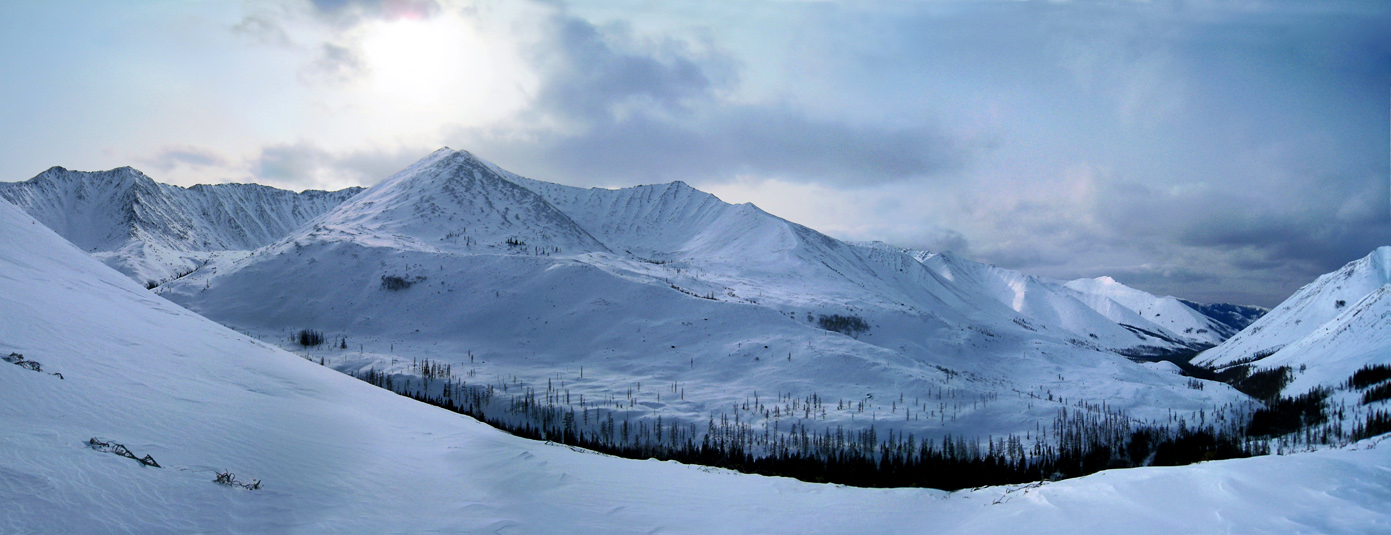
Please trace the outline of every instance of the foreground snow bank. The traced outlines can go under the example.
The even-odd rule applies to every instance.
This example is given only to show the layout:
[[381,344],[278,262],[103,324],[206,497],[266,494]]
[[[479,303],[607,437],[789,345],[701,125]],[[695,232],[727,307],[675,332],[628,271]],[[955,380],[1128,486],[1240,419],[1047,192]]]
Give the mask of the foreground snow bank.
[[[1039,487],[991,488],[954,493],[922,489],[858,489],[723,472],[666,462],[625,460],[514,438],[463,417],[404,399],[237,334],[165,301],[87,256],[13,207],[0,200],[0,354],[18,353],[42,365],[43,373],[0,362],[0,532],[411,532],[746,532],[773,533],[840,532],[1149,532],[1291,532],[1366,533],[1391,531],[1391,456],[1387,447],[1225,461],[1186,467],[1115,471]],[[90,438],[126,445],[136,456],[150,455],[162,469],[89,447]],[[264,484],[253,492],[212,482],[222,469]]]

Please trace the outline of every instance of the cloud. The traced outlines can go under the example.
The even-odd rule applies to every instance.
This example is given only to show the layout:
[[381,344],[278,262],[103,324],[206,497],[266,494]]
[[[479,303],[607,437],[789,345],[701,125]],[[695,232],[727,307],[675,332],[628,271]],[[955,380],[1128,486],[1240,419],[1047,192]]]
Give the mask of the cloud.
[[616,23],[603,29],[581,19],[560,14],[551,18],[543,30],[549,37],[534,50],[534,58],[544,71],[545,80],[536,97],[536,106],[549,113],[581,121],[620,121],[624,112],[683,111],[696,101],[710,101],[715,90],[734,82],[729,58],[716,53],[696,54],[683,42],[668,39],[646,44],[633,36],[630,27]]
[[691,122],[679,122],[639,113],[620,120],[595,122],[579,133],[542,131],[520,140],[478,139],[465,145],[482,147],[481,151],[507,161],[539,162],[541,175],[582,182],[600,180],[621,184],[726,178],[745,173],[790,177],[802,181],[861,187],[939,173],[959,167],[966,160],[962,142],[929,128],[891,129],[813,119],[783,106],[729,105]]
[[197,168],[213,168],[227,166],[228,160],[216,151],[208,148],[192,146],[180,146],[178,147],[168,147],[156,153],[153,157],[145,158],[144,162],[153,169],[163,172],[169,171],[181,166]]
[[[729,192],[841,237],[960,252],[1009,268],[1060,278],[1113,275],[1148,290],[1202,301],[1224,299],[1270,306],[1316,276],[1391,241],[1388,214],[1385,81],[1391,78],[1391,38],[1387,8],[1261,3],[968,3],[895,5],[827,2],[774,4],[758,17],[720,18],[698,8],[673,26],[667,13],[548,3],[527,4],[511,21],[484,20],[502,10],[473,12],[482,26],[520,48],[526,76],[515,77],[529,104],[498,120],[462,117],[438,134],[414,136],[466,149],[533,178],[592,187],[681,180]],[[354,38],[356,23],[405,17],[435,18],[453,3],[338,0],[310,3],[311,22],[331,37],[306,50],[313,58],[306,79],[340,81],[364,72]],[[257,175],[306,185],[374,182],[429,151],[331,152],[312,142],[265,147],[254,160]],[[790,209],[789,197],[806,198],[815,208]]]
[[912,247],[923,250],[938,252],[949,252],[961,255],[971,255],[972,251],[969,241],[964,235],[955,230],[942,228],[933,228],[922,230],[920,235],[915,238],[909,238],[907,244]]
[[318,52],[313,62],[300,73],[301,80],[308,82],[322,81],[331,82],[344,82],[352,80],[362,75],[368,67],[357,50],[346,46],[325,42],[320,45]]
[[381,149],[332,152],[306,140],[295,143],[270,145],[262,148],[250,161],[251,173],[257,181],[288,188],[335,189],[356,185],[372,185],[393,174],[428,153],[432,149],[414,148]]
[[1054,42],[1050,45],[1057,63],[1068,70],[1077,88],[1110,107],[1121,125],[1127,128],[1151,128],[1182,113],[1186,105],[1189,77],[1182,59],[1172,48],[1166,33],[1173,31],[1162,17],[1152,21],[1138,21],[1126,18],[1119,21],[1082,9],[1079,15],[1113,31],[1067,31],[1058,36],[1040,36],[1040,40]]
[[[1335,204],[1323,209],[1305,210],[1300,207],[1291,207],[1278,210],[1243,209],[1235,205],[1228,210],[1205,214],[1189,224],[1176,237],[1179,243],[1190,246],[1219,249],[1246,249],[1256,254],[1258,258],[1245,260],[1239,266],[1249,268],[1261,268],[1271,265],[1293,265],[1311,277],[1335,269],[1348,261],[1364,255],[1378,246],[1391,244],[1391,218],[1386,214],[1339,214]],[[1391,194],[1384,186],[1367,193],[1384,199],[1391,198]]]
[[293,44],[288,33],[280,22],[270,16],[258,14],[246,16],[237,24],[230,29],[236,34],[242,36],[262,45],[280,46],[287,47]]
[[665,181],[726,178],[749,173],[857,187],[941,174],[962,167],[982,144],[950,135],[931,125],[896,127],[869,122],[857,123],[812,115],[811,111],[783,101],[739,102],[727,97],[738,89],[737,62],[721,51],[678,40],[639,38],[624,24],[595,25],[559,9],[545,26],[545,37],[531,52],[540,73],[540,84],[530,108],[522,114],[522,126],[459,129],[451,137],[451,144],[473,148],[502,162],[524,162],[518,170],[555,180],[592,184],[596,179],[612,185]]
[[440,4],[433,0],[311,0],[311,5],[317,14],[327,20],[343,26],[353,26],[365,19],[397,20],[402,19],[428,19],[438,14],[441,9]]

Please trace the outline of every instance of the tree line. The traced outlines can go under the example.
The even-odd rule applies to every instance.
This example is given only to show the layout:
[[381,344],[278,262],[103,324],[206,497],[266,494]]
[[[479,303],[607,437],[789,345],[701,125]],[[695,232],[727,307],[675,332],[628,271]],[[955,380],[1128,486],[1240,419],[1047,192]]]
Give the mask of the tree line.
[[[712,414],[702,423],[647,415],[633,403],[587,401],[547,381],[544,390],[516,381],[484,384],[470,383],[453,375],[451,365],[426,360],[414,362],[411,374],[388,373],[374,369],[347,372],[358,379],[429,404],[470,416],[517,436],[566,444],[626,458],[671,460],[759,474],[792,477],[806,481],[873,487],[911,486],[954,489],[1075,477],[1113,468],[1186,464],[1202,461],[1253,456],[1314,445],[1344,443],[1391,430],[1391,419],[1385,411],[1372,411],[1346,431],[1348,407],[1331,405],[1325,389],[1290,398],[1272,398],[1253,410],[1231,407],[1195,413],[1195,420],[1174,416],[1166,422],[1141,422],[1119,410],[1082,403],[1061,407],[1050,426],[1041,426],[1034,434],[979,437],[948,435],[934,439],[894,430],[881,431],[874,423],[858,428],[816,423],[815,418],[755,423],[755,413]],[[822,404],[813,394],[807,401],[813,408]],[[1259,390],[1269,388],[1263,376]]]

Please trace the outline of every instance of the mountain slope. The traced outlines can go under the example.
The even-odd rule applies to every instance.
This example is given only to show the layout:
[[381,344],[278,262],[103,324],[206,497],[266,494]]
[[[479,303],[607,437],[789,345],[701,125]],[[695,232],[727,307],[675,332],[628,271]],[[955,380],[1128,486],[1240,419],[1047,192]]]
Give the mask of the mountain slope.
[[[1017,533],[1022,529],[1064,532],[1125,530],[1136,533],[1305,531],[1327,533],[1366,533],[1384,530],[1391,520],[1384,506],[1391,498],[1384,476],[1391,467],[1385,448],[1322,452],[1109,472],[1032,488],[994,487],[951,493],[926,489],[863,489],[736,474],[667,462],[624,460],[505,435],[470,419],[396,396],[226,329],[156,297],[78,250],[6,202],[0,200],[0,353],[20,353],[63,378],[0,362],[0,528],[0,532],[138,533],[360,531],[364,532],[693,533],[920,532],[925,525],[944,533]],[[140,456],[151,455],[162,469],[87,447],[92,437],[124,444]],[[239,481],[261,480],[262,489],[251,491],[214,484],[216,471],[234,471]]]
[[1318,386],[1336,385],[1344,381],[1360,368],[1369,365],[1391,365],[1391,283],[1380,287],[1357,302],[1346,306],[1343,312],[1300,339],[1285,346],[1272,355],[1257,362],[1259,367],[1266,368],[1288,366],[1297,371],[1294,381],[1285,388],[1290,392],[1301,393]]
[[639,186],[614,190],[598,188],[583,189],[527,179],[499,169],[504,177],[541,195],[612,248],[627,251],[642,258],[663,259],[680,256],[714,258],[725,256],[724,250],[739,241],[732,233],[761,233],[753,228],[742,227],[738,224],[756,220],[759,211],[750,205],[730,205],[707,193],[695,189],[681,182]]
[[[680,182],[617,189],[577,188],[528,179],[497,169],[501,175],[538,193],[610,247],[659,266],[668,264],[687,273],[669,273],[676,283],[718,288],[716,293],[788,306],[820,306],[828,301],[871,300],[874,304],[921,312],[951,309],[966,311],[973,307],[932,273],[902,259],[874,251],[865,251],[767,213],[750,204],[732,205]],[[696,277],[686,277],[692,270],[701,274]]]
[[[1030,324],[1027,317],[966,284],[954,283],[901,251],[845,244],[747,205],[729,205],[679,185],[637,190],[588,190],[583,211],[551,192],[567,213],[542,194],[467,153],[440,150],[278,241],[243,258],[218,259],[194,274],[157,289],[160,294],[212,319],[281,342],[298,329],[321,329],[340,345],[321,354],[344,371],[385,370],[409,375],[409,362],[428,358],[466,371],[473,382],[543,390],[563,379],[576,411],[584,410],[579,398],[608,400],[616,418],[703,423],[718,412],[758,425],[789,425],[769,411],[753,409],[768,393],[831,400],[815,418],[804,408],[797,420],[828,429],[874,425],[924,436],[1028,433],[1068,403],[1086,402],[1132,412],[1139,419],[1167,419],[1171,410],[1191,411],[1243,401],[1243,396],[1222,385],[1197,391],[1170,370],[1136,364],[1098,341],[1063,329]],[[1107,323],[1122,349],[1163,345]],[[673,242],[641,241],[641,236],[665,236]],[[627,251],[637,246],[652,259]]]
[[1295,395],[1319,386],[1334,387],[1342,384],[1360,367],[1375,364],[1391,364],[1391,246],[1384,246],[1336,271],[1322,276],[1302,288],[1280,305],[1223,344],[1201,353],[1192,360],[1195,364],[1216,368],[1246,365],[1261,369],[1272,369],[1287,366],[1294,371],[1292,381],[1284,390]]
[[[936,311],[946,307],[965,314],[968,322],[1026,324],[1028,329],[1053,328],[1058,336],[1072,336],[1086,343],[1134,354],[1189,350],[1187,346],[1207,341],[1174,334],[1130,311],[1109,319],[1099,317],[1057,284],[961,259],[949,261],[954,267],[941,264],[947,260],[881,244],[846,244],[766,213],[750,205],[731,205],[680,182],[617,189],[577,188],[528,179],[497,169],[501,175],[541,194],[615,250],[623,250],[657,262],[680,261],[706,269],[712,279],[742,295],[753,292],[760,301],[803,306],[821,296],[836,295],[846,300],[876,296],[878,306],[901,306],[913,311]],[[787,284],[787,273],[796,273],[801,284]],[[927,261],[926,271],[913,260]],[[1122,328],[1121,323],[1140,329]]]
[[1349,263],[1338,270],[1324,275],[1302,288],[1261,318],[1222,344],[1198,355],[1192,362],[1199,365],[1220,367],[1260,360],[1316,331],[1345,312],[1350,305],[1355,305],[1391,281],[1391,246],[1382,246],[1365,257]]
[[486,164],[469,153],[443,148],[386,179],[363,194],[331,210],[311,229],[284,241],[293,241],[317,232],[321,236],[327,233],[367,243],[387,244],[421,250],[503,250],[526,254],[574,253],[604,251],[605,247],[569,218],[533,192],[500,177]]
[[1124,285],[1109,277],[1099,277],[1094,279],[1079,279],[1065,283],[1066,287],[1085,294],[1101,297],[1119,304],[1152,323],[1160,325],[1176,335],[1199,344],[1217,345],[1237,331],[1226,324],[1205,315],[1171,296],[1159,297]]
[[947,278],[962,285],[981,289],[988,297],[1004,304],[1038,325],[1060,327],[1083,339],[1089,339],[1106,347],[1129,349],[1133,352],[1143,352],[1137,344],[1148,344],[1152,351],[1182,348],[1187,341],[1125,308],[1070,290],[1059,283],[988,265],[966,260],[949,253],[919,253],[917,259]]
[[362,188],[351,188],[335,192],[309,191],[297,193],[254,184],[199,185],[187,188],[158,183],[138,171],[128,167],[96,172],[80,172],[54,167],[25,182],[0,183],[0,197],[7,199],[79,247],[140,282],[165,280],[195,268],[212,252],[249,250],[268,244],[359,192]]

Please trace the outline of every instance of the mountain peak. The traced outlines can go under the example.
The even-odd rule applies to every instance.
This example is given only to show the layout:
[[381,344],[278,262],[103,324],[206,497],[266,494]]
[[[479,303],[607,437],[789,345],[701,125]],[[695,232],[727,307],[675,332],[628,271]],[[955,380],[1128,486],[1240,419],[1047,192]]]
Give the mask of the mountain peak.
[[307,231],[312,235],[320,230],[333,229],[345,232],[339,236],[367,235],[399,241],[408,248],[511,251],[580,252],[602,251],[606,248],[540,195],[504,177],[495,166],[466,151],[456,151],[446,147],[435,151],[330,212],[318,227]]
[[72,170],[59,166],[53,166],[30,179],[29,182],[77,183],[100,181],[108,182],[114,179],[123,182],[128,181],[132,183],[155,183],[152,179],[139,170],[129,166],[122,166],[107,170],[95,171],[82,171]]
[[1380,246],[1367,256],[1368,261],[1372,268],[1378,270],[1382,273],[1383,278],[1391,282],[1391,246]]
[[209,251],[250,250],[271,242],[358,192],[354,190],[304,195],[260,185],[228,184],[186,188],[158,183],[137,169],[125,166],[103,171],[73,171],[56,165],[25,182],[0,183],[0,198],[5,198],[83,250],[97,254],[102,261],[142,283],[167,279],[198,265]]

